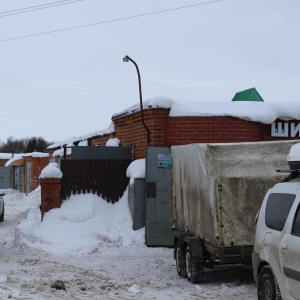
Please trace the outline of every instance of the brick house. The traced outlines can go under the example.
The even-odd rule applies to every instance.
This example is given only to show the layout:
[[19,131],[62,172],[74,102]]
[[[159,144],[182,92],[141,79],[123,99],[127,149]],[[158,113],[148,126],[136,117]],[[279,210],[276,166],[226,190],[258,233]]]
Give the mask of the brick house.
[[[287,140],[300,139],[300,103],[295,102],[275,103],[265,103],[255,88],[236,93],[231,102],[201,102],[195,103],[174,101],[167,98],[154,98],[143,102],[143,112],[138,104],[112,116],[112,125],[107,129],[52,145],[48,148],[51,158],[55,151],[66,145],[76,145],[83,140],[87,140],[89,146],[104,146],[109,138],[117,137],[121,142],[121,146],[134,146],[134,159],[144,158],[147,144],[151,146],[166,146],[181,145],[193,143],[227,143]],[[146,127],[142,123],[142,114]]]
[[5,167],[10,169],[10,187],[24,193],[28,194],[32,191],[39,186],[39,176],[41,172],[49,163],[49,153],[34,152],[32,153],[16,154],[10,159],[5,163]]
[[120,140],[120,146],[134,146],[134,159],[145,158],[147,145],[160,147],[196,143],[226,143],[289,140],[300,139],[300,103],[266,103],[254,88],[236,94],[231,102],[200,102],[196,103],[175,101],[167,98],[154,98],[143,102],[143,109],[137,104],[113,115],[111,125],[106,129],[54,144],[48,147],[50,160],[60,163],[60,157],[65,153],[70,156],[70,147],[83,145],[90,146],[106,146],[108,141],[113,138]]

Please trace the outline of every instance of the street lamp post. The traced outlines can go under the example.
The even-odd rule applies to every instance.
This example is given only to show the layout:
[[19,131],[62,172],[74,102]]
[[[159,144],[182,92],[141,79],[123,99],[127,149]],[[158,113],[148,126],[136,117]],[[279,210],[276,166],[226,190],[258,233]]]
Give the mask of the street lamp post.
[[127,55],[123,58],[123,62],[127,62],[130,61],[135,65],[137,72],[138,76],[139,90],[140,102],[141,120],[144,127],[147,131],[147,145],[149,145],[150,139],[150,133],[149,129],[145,123],[144,120],[143,108],[142,97],[141,79],[139,70],[138,66],[135,61],[128,56]]

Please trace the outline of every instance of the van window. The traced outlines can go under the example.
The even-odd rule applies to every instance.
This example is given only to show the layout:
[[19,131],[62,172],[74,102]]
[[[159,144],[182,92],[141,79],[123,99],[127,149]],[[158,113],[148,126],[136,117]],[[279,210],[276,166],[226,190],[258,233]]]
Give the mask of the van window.
[[297,209],[297,211],[293,222],[292,233],[294,235],[300,236],[300,204]]
[[266,206],[265,219],[266,226],[270,228],[278,231],[282,231],[291,208],[296,197],[297,196],[293,194],[277,193],[273,193],[269,195]]

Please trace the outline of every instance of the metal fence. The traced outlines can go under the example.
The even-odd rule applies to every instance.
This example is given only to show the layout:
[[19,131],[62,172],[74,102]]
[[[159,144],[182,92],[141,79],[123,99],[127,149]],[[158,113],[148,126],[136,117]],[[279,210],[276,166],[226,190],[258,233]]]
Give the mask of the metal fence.
[[129,183],[129,178],[126,177],[126,171],[129,165],[132,161],[132,159],[86,159],[74,160],[61,160],[61,170],[63,174],[61,189],[61,199],[64,200],[68,198],[72,194],[78,194],[93,193],[99,195],[108,202],[116,203],[121,198]]

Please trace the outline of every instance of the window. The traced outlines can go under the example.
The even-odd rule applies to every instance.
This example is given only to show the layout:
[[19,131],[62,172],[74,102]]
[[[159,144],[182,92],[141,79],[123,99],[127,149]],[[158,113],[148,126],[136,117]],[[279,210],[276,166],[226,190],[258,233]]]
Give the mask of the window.
[[268,198],[266,207],[265,218],[266,226],[270,228],[275,230],[280,231],[282,230],[284,226],[289,213],[294,201],[296,197],[297,196],[293,194],[277,193],[271,193]]
[[300,236],[300,204],[297,209],[295,217],[293,222],[292,233],[294,235]]

